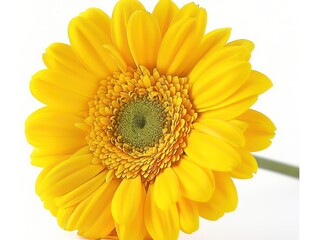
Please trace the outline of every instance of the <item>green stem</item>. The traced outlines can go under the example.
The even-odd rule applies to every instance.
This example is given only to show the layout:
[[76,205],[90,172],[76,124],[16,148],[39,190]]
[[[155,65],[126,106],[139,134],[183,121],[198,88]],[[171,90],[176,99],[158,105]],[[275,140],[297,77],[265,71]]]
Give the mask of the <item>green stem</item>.
[[259,167],[264,169],[279,173],[299,179],[299,167],[293,166],[288,164],[282,163],[268,159],[263,157],[255,156],[256,159]]

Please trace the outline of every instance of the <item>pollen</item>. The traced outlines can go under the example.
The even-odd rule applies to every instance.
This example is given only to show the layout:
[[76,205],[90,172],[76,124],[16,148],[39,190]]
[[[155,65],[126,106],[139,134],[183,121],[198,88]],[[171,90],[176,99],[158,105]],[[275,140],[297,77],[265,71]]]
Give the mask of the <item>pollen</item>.
[[197,117],[197,113],[193,109],[189,94],[190,85],[187,77],[163,76],[154,68],[152,72],[141,66],[136,70],[130,69],[124,73],[116,73],[101,81],[96,94],[89,104],[90,110],[85,122],[91,129],[87,139],[90,149],[95,156],[91,163],[106,165],[113,173],[115,178],[136,178],[139,174],[144,182],[153,182],[155,178],[160,172],[178,162],[183,154],[186,146],[186,140],[192,129],[192,124]]

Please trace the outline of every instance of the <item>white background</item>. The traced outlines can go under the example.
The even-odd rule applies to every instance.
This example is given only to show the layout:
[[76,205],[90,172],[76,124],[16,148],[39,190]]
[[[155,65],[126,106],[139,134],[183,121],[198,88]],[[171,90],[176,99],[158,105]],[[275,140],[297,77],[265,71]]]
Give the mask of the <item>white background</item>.
[[[0,90],[1,104],[1,161],[0,166],[1,200],[0,209],[1,217],[5,222],[1,226],[1,239],[7,239],[63,240],[78,239],[75,232],[71,233],[61,230],[52,216],[42,206],[41,202],[34,192],[34,183],[40,170],[30,165],[29,155],[32,148],[26,143],[24,135],[24,121],[29,114],[41,105],[31,97],[28,88],[29,80],[34,73],[44,67],[41,56],[47,46],[54,42],[67,42],[67,26],[70,19],[89,7],[99,7],[110,15],[116,0],[76,0],[51,0],[16,0],[9,3],[4,1],[0,3],[1,19],[1,86]],[[223,27],[233,27],[231,39],[245,38],[252,40],[256,46],[251,62],[254,68],[268,75],[274,83],[274,87],[261,97],[254,108],[264,113],[274,121],[278,129],[272,147],[258,154],[290,164],[299,165],[299,127],[300,89],[298,80],[307,76],[301,69],[299,50],[300,44],[298,27],[301,10],[297,0],[235,0],[211,1],[197,0],[196,2],[206,9],[208,13],[207,31]],[[295,179],[260,170],[252,180],[236,181],[239,197],[238,209],[216,222],[201,220],[201,229],[191,235],[181,234],[180,239],[188,240],[217,239],[230,240],[235,239],[258,240],[294,240],[299,239],[299,182]],[[141,0],[148,10],[152,10],[156,1]],[[303,16],[309,19],[308,5],[304,3]],[[187,0],[175,1],[179,7],[187,3]],[[303,161],[306,156],[302,154]]]

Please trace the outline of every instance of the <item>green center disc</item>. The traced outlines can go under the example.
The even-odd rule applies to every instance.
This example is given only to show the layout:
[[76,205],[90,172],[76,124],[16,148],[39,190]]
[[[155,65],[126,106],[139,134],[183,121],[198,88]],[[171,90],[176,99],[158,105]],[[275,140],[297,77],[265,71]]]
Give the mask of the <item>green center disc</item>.
[[143,148],[148,147],[152,147],[158,142],[162,135],[162,130],[166,122],[165,117],[164,110],[162,106],[156,102],[148,100],[142,99],[138,99],[138,100],[127,103],[119,115],[118,128],[117,130],[119,135],[123,137],[123,142],[128,144],[133,147]]

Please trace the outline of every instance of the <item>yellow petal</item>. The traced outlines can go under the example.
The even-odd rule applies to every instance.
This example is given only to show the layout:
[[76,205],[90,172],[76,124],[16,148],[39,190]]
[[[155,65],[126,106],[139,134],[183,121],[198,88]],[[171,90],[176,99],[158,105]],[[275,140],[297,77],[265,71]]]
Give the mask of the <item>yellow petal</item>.
[[45,198],[49,196],[59,196],[67,193],[77,188],[88,181],[92,178],[99,174],[105,167],[101,165],[92,165],[91,161],[93,157],[92,153],[78,156],[73,156],[55,166],[43,179],[42,186],[43,186],[42,198]]
[[100,187],[105,180],[105,176],[106,172],[102,171],[96,175],[92,178],[86,181],[86,182],[63,195],[60,196],[55,199],[57,206],[60,207],[65,208],[70,207],[76,204],[77,204],[86,198],[97,189]]
[[49,210],[52,215],[55,216],[58,214],[58,210],[59,210],[55,203],[54,198],[50,197],[52,198],[50,198],[45,201],[44,202],[44,208]]
[[[194,38],[194,36],[191,37],[192,33],[194,33],[195,24],[195,20],[191,18],[185,18],[176,23],[170,27],[163,38],[158,54],[157,64],[157,68],[161,74],[174,75],[178,75],[179,70],[171,67],[174,61],[176,55],[180,52],[184,53],[188,53],[188,48],[190,44],[186,46],[182,44],[186,42],[186,39]],[[184,47],[187,50],[183,50]]]
[[231,30],[230,28],[221,28],[210,32],[204,36],[201,42],[198,50],[194,57],[192,59],[188,66],[183,73],[183,75],[188,75],[189,73],[200,60],[215,52],[218,49],[224,46],[230,36]]
[[181,198],[179,202],[178,203],[178,207],[180,219],[180,226],[182,231],[188,234],[190,234],[198,230],[199,226],[199,215],[197,205],[193,202],[185,198]]
[[115,226],[111,212],[111,200],[120,182],[119,180],[114,180],[108,183],[104,182],[99,188],[88,197],[79,203],[75,209],[73,213],[69,218],[66,225],[65,229],[70,231],[77,229],[81,229],[81,235],[86,237],[93,238],[103,238],[109,234],[113,230]]
[[146,227],[144,221],[144,201],[146,194],[144,190],[144,192],[143,201],[139,208],[139,209],[135,217],[131,223],[125,224],[116,224],[117,233],[120,240],[138,240],[145,239],[145,237],[147,233]]
[[[59,164],[64,161],[67,160],[63,158],[61,160],[53,162],[44,168],[39,175],[37,179],[35,188],[36,190],[36,192],[40,197],[45,188],[43,184],[45,182],[43,181],[51,171],[54,168]],[[70,155],[73,157],[79,156],[91,153],[87,146],[85,146],[74,153]],[[70,158],[66,158],[68,159]]]
[[104,78],[118,70],[117,66],[112,60],[103,47],[103,45],[111,43],[109,38],[101,28],[94,24],[91,20],[86,18],[82,16],[79,16],[71,20],[70,24],[68,29],[70,42],[73,49],[88,69],[89,69],[101,78]]
[[131,15],[127,25],[127,34],[128,42],[131,52],[133,58],[137,67],[141,65],[146,67],[149,69],[153,69],[156,65],[158,50],[160,45],[161,39],[161,34],[159,26],[155,18],[149,13],[143,10],[138,10]]
[[235,147],[243,147],[245,143],[245,138],[242,130],[235,125],[223,120],[217,119],[201,119],[193,125],[195,129],[203,133],[205,133],[224,141],[234,146]]
[[246,150],[240,150],[239,152],[241,155],[242,162],[230,173],[230,176],[233,177],[241,179],[253,178],[253,173],[256,173],[257,171],[258,166],[255,158],[251,153]]
[[241,87],[248,77],[251,71],[251,67],[249,63],[244,61],[238,61],[231,59],[229,60],[225,60],[211,68],[195,82],[191,90],[191,94],[194,100],[193,102],[197,109],[206,108],[212,107],[228,97]]
[[120,53],[110,44],[108,44],[103,46],[107,52],[113,60],[117,65],[122,72],[122,73],[126,73],[127,71],[127,65],[124,59]]
[[155,18],[157,19],[161,32],[161,33],[162,38],[165,34],[173,18],[177,12],[178,10],[178,8],[175,3],[170,0],[159,0],[157,4],[154,9],[153,13],[152,13]]
[[154,194],[154,184],[149,186],[148,191],[146,197],[144,213],[145,224],[148,231],[152,238],[158,240],[177,239],[179,234],[179,216],[177,208],[175,204],[170,208],[166,210],[162,210],[155,205]]
[[219,173],[214,172],[215,182],[215,190],[210,200],[206,203],[198,203],[198,207],[200,215],[205,218],[211,220],[215,220],[222,216],[226,212],[230,212],[235,210],[237,206],[238,200],[237,192],[232,180],[227,174]]
[[177,202],[180,196],[178,179],[174,171],[170,168],[166,168],[162,173],[157,176],[154,185],[154,199],[157,206],[161,209],[166,210],[171,207],[171,206]]
[[217,64],[223,61],[228,60],[229,62],[229,59],[240,60],[240,56],[245,52],[247,52],[246,48],[242,47],[224,47],[213,51],[204,58],[198,62],[189,75],[190,83],[194,84],[194,83],[202,77],[208,74],[213,69],[218,66]]
[[258,95],[268,90],[272,85],[272,84],[269,78],[263,74],[254,70],[252,70],[246,82],[233,94],[228,98],[221,102],[213,106],[206,109],[201,109],[203,116],[213,118],[221,118],[227,120],[232,119],[240,115],[245,112],[256,102]]
[[48,149],[57,153],[66,154],[74,150],[74,152],[78,149],[87,144],[85,139],[86,135],[85,132],[79,129],[73,125],[81,120],[78,116],[71,114],[54,110],[48,107],[43,108],[38,110],[31,114],[26,121],[25,126],[25,132],[27,139],[29,143],[37,148],[42,149]]
[[238,46],[245,47],[247,50],[245,57],[246,60],[248,61],[250,59],[251,53],[254,49],[255,47],[253,43],[254,42],[252,42],[248,40],[242,39],[238,39],[240,40],[235,40],[226,44],[226,47],[234,46]]
[[173,169],[177,176],[179,180],[180,184],[181,192],[183,196],[189,199],[196,201],[204,202],[209,200],[214,190],[214,180],[212,174],[208,175],[203,169],[194,163],[190,161],[188,157],[184,156],[183,155],[178,165],[173,167]]
[[30,82],[30,88],[31,92],[35,98],[44,103],[55,108],[72,112],[82,112],[87,110],[88,108],[89,95],[93,96],[96,86],[92,85],[87,81],[82,81],[83,79],[74,78],[74,76],[63,74],[49,69],[40,71],[33,76]]
[[240,160],[240,156],[236,150],[228,144],[209,135],[200,132],[196,130],[193,130],[190,135],[188,139],[187,147],[185,149],[186,154],[190,157],[188,158],[201,166],[212,170],[224,172],[231,171],[239,164]]
[[256,96],[261,94],[266,91],[271,87],[272,87],[272,83],[270,79],[266,76],[258,71],[252,70],[246,82],[232,95],[227,99],[222,102],[217,106],[222,107],[241,101],[250,97]]
[[70,206],[72,207],[64,208],[59,208],[57,214],[57,219],[59,226],[63,229],[67,228],[66,227],[67,222],[69,218],[73,212],[76,207],[77,206]]
[[79,94],[79,95],[87,97],[88,100],[93,97],[96,92],[97,88],[97,84],[81,77],[60,72],[48,69],[46,69],[36,73],[33,77],[33,80],[36,80],[45,82],[54,85],[59,88],[63,91],[67,91],[73,93]]
[[213,205],[222,207],[226,212],[230,212],[235,210],[237,207],[238,201],[238,197],[236,188],[231,178],[229,175],[221,173],[216,173],[214,172],[216,188],[216,190],[212,197],[210,202],[209,203]]
[[202,109],[199,115],[198,121],[200,121],[200,119],[209,119],[213,118],[227,120],[231,120],[237,117],[248,110],[257,100],[258,96],[253,96],[226,106],[219,106],[224,104],[222,102],[219,104],[208,110],[204,109]]
[[86,229],[84,231],[84,226],[79,227],[78,235],[81,236],[85,237],[87,239],[104,239],[112,233],[115,226],[114,220],[113,220],[110,209],[109,205],[107,205],[100,213],[94,212],[96,218],[92,223],[91,225],[85,225]]
[[[207,18],[206,11],[196,6],[191,6],[193,3],[191,5],[187,4],[192,8],[187,7],[187,11],[185,6],[177,13],[172,22],[169,28],[164,36],[159,50],[157,64],[157,68],[161,74],[180,75],[190,62],[195,51],[198,47],[201,41],[205,31]],[[186,16],[182,13],[187,12]]]
[[116,48],[121,54],[125,60],[128,66],[135,66],[134,61],[132,57],[128,43],[127,34],[127,25],[130,17],[132,13],[138,10],[145,10],[142,4],[136,0],[120,0],[115,6],[113,11],[112,18],[112,40],[113,44]]
[[58,163],[70,157],[73,152],[74,154],[74,150],[72,150],[68,152],[63,154],[55,152],[50,149],[39,149],[35,148],[32,152],[30,156],[31,160],[31,164],[35,166],[41,167],[43,168],[54,163]]
[[[46,184],[47,188],[48,189],[44,191],[43,196],[50,195],[55,196],[59,196],[75,189],[84,184],[92,178],[99,174],[104,168],[102,165],[102,167],[98,165],[91,165],[75,170],[67,176],[66,175],[63,179],[59,178],[56,178],[54,184],[52,181],[48,184]],[[90,157],[90,161],[91,161],[92,157],[91,155]],[[55,172],[55,169],[53,169],[52,172]]]
[[65,44],[61,43],[54,43],[48,47],[43,55],[43,60],[46,66],[50,69],[78,77],[79,79],[92,82],[97,85],[99,78],[86,69],[86,68],[75,54],[73,50],[70,45]]
[[251,151],[259,151],[264,149],[268,147],[271,143],[271,139],[275,136],[275,132],[276,128],[272,121],[266,116],[254,110],[249,110],[243,114],[236,119],[246,122],[248,126],[244,134],[246,138],[246,143],[245,147]]
[[170,25],[171,26],[177,22],[184,18],[194,18],[203,26],[202,30],[204,34],[206,26],[207,20],[207,14],[205,9],[201,8],[197,5],[194,3],[192,2],[185,5],[178,11],[177,12],[171,22]]
[[79,15],[81,16],[95,24],[98,27],[104,32],[104,34],[107,38],[107,42],[111,43],[111,19],[105,12],[98,8],[89,8],[84,12]]
[[137,213],[139,208],[143,201],[143,194],[144,188],[141,182],[140,176],[133,179],[123,179],[113,198],[112,203],[112,214],[116,223],[121,224],[127,224],[133,221]]

